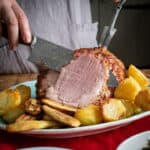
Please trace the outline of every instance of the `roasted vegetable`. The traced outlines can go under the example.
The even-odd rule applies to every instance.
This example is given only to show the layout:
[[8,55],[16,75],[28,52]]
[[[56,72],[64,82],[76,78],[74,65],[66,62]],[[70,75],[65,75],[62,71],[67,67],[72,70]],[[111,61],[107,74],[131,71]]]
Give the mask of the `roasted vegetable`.
[[72,112],[76,112],[77,109],[74,107],[73,107],[63,104],[60,103],[50,99],[45,99],[47,98],[43,99],[42,98],[42,103],[43,103],[51,107],[64,111]]
[[140,85],[143,89],[144,88],[148,86],[149,84],[149,79],[137,68],[133,65],[130,65],[128,69],[128,76],[132,76]]
[[17,90],[16,90],[9,89],[5,90],[1,92],[0,93],[0,115],[3,115],[12,109],[20,105],[21,101],[21,97],[19,91]]
[[75,118],[77,118],[81,123],[81,125],[88,125],[97,124],[101,122],[102,122],[103,118],[102,117],[102,113],[100,107],[95,105],[90,104],[90,105],[84,107],[79,109],[75,112]]
[[48,121],[53,121],[54,119],[49,115],[44,114],[42,119]]
[[25,113],[21,114],[16,120],[16,122],[24,121],[31,120],[35,120],[37,118],[33,116]]
[[2,119],[8,123],[11,123],[15,122],[18,117],[22,114],[24,113],[24,108],[21,106],[17,106],[19,107],[16,107],[11,110],[10,110],[4,114],[2,118],[4,118]]
[[138,83],[134,78],[130,76],[130,77],[127,78],[121,82],[120,83],[116,89],[115,90],[114,95],[116,98],[125,99],[129,100],[134,101],[135,98],[138,93],[141,89],[140,85]]
[[41,105],[39,101],[40,100],[33,99],[35,98],[31,98],[27,100],[26,100],[24,105],[25,109],[26,112],[31,115],[37,115],[41,113]]
[[21,100],[23,104],[24,103],[26,99],[27,101],[31,96],[31,91],[30,87],[24,85],[20,85],[15,89],[19,90],[21,96]]
[[107,99],[102,106],[102,114],[105,122],[115,121],[126,117],[127,111],[127,109],[121,100],[112,98],[108,99]]
[[47,128],[49,127],[53,128],[51,127],[55,127],[59,124],[57,123],[52,121],[38,120],[27,120],[23,121],[18,121],[12,124],[7,125],[6,130],[9,132],[18,132],[30,130],[37,129]]
[[134,106],[134,114],[137,114],[142,112],[143,111],[141,107],[137,106],[134,102],[133,108]]
[[135,104],[141,108],[143,109],[141,110],[146,110],[144,111],[150,110],[150,88],[147,88],[139,92],[135,99]]
[[48,115],[49,115],[55,120],[61,123],[72,127],[76,127],[80,126],[80,121],[73,117],[58,110],[50,107],[46,105],[43,105],[42,107],[44,112]]
[[124,105],[126,109],[126,117],[129,117],[135,113],[135,107],[136,107],[134,103],[129,100],[121,99],[120,100]]

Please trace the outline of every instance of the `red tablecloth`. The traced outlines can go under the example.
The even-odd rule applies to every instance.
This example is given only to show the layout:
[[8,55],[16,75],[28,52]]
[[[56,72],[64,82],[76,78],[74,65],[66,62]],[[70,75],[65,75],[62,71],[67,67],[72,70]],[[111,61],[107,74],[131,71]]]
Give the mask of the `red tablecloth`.
[[27,136],[22,135],[18,134],[11,134],[4,131],[0,131],[0,150],[14,150],[18,148],[32,147],[35,146],[51,146],[69,148],[75,150],[84,150],[82,149],[89,150],[115,150],[118,145],[124,140],[130,136],[131,136],[140,132],[150,130],[150,116],[149,116],[134,122],[128,125],[115,130],[95,135],[88,136],[84,137],[71,138],[67,139],[46,139],[38,138]]

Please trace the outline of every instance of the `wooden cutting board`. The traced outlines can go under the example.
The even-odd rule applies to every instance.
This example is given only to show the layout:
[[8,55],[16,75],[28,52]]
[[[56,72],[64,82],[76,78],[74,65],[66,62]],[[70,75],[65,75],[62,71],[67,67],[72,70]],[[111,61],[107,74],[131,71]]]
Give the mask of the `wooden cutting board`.
[[[37,78],[37,74],[13,74],[11,75],[0,75],[0,90],[2,90],[16,84],[27,81],[36,80]],[[144,69],[142,70],[145,75],[150,78],[150,69]]]

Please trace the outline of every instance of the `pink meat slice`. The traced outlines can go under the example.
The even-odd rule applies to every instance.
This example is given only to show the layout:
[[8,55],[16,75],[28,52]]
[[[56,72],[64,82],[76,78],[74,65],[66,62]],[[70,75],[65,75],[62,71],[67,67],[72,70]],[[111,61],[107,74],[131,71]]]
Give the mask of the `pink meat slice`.
[[100,58],[96,58],[95,55],[91,54],[82,54],[77,58],[69,63],[69,64],[62,68],[59,76],[56,82],[56,84],[49,87],[46,92],[46,97],[55,100],[64,104],[70,105],[76,107],[82,107],[94,102],[95,100],[102,90],[103,86],[105,86],[106,82],[107,71],[106,70]]

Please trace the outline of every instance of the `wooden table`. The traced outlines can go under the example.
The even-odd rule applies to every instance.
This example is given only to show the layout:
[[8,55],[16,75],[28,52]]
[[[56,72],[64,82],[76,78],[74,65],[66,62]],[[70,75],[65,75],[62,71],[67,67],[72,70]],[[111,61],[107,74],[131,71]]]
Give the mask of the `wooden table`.
[[[27,81],[36,80],[37,76],[37,74],[13,74],[11,75],[0,75],[0,90],[2,90],[16,84]],[[148,77],[150,78],[150,69],[142,69],[143,73]]]
[[27,81],[36,80],[37,78],[37,74],[13,74],[11,75],[0,75],[0,90],[2,90],[16,84]]

